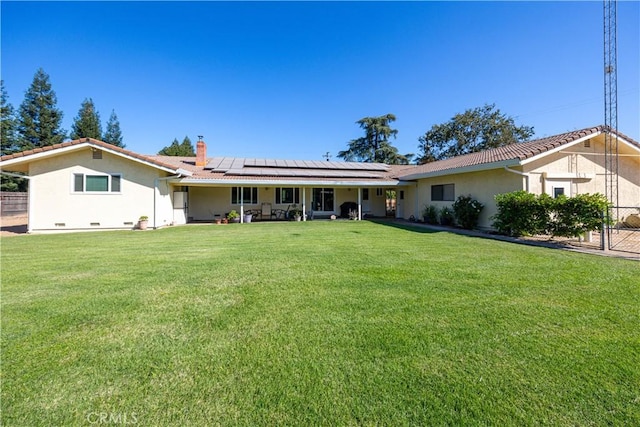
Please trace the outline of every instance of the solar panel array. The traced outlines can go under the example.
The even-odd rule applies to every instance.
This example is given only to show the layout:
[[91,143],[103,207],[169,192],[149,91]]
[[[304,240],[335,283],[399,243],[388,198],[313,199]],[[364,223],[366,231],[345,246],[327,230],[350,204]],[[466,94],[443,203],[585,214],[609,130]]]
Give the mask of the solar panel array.
[[245,158],[219,157],[210,160],[205,168],[217,172],[223,172],[227,175],[281,176],[300,177],[337,177],[360,178],[380,178],[380,174],[389,170],[389,166],[385,164],[375,163],[341,162],[319,161],[289,160]]

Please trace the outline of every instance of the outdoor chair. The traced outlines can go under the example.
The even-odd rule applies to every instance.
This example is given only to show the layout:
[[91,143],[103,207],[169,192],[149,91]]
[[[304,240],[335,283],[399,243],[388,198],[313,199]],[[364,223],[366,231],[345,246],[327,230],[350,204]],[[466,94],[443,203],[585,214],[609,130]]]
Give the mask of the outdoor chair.
[[261,212],[260,216],[261,220],[264,220],[265,218],[272,219],[273,213],[272,207],[271,203],[262,203],[261,208]]

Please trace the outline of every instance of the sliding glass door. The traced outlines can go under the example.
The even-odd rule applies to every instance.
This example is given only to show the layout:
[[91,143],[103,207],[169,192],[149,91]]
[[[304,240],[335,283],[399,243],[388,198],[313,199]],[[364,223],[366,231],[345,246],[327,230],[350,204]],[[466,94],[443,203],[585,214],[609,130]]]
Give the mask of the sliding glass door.
[[334,201],[334,188],[313,188],[312,191],[312,208],[314,211],[325,212],[335,212]]

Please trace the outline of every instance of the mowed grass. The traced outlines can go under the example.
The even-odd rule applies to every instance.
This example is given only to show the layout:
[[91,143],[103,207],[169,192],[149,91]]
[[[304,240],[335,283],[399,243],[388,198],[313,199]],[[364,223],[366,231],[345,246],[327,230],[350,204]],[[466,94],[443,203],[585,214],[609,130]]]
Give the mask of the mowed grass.
[[141,425],[559,425],[640,425],[640,263],[368,222],[317,222],[186,226],[146,232],[109,232],[7,237],[2,239],[2,425],[13,426],[96,425],[100,420]]

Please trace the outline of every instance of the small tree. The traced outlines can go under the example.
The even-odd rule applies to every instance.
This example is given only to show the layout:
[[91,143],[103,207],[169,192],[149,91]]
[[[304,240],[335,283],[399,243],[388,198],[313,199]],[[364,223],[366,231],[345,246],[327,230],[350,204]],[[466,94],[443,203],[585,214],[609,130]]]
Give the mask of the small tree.
[[103,139],[104,142],[123,148],[126,147],[123,141],[122,133],[120,128],[120,124],[117,116],[114,109],[112,111],[106,126],[106,130]]

